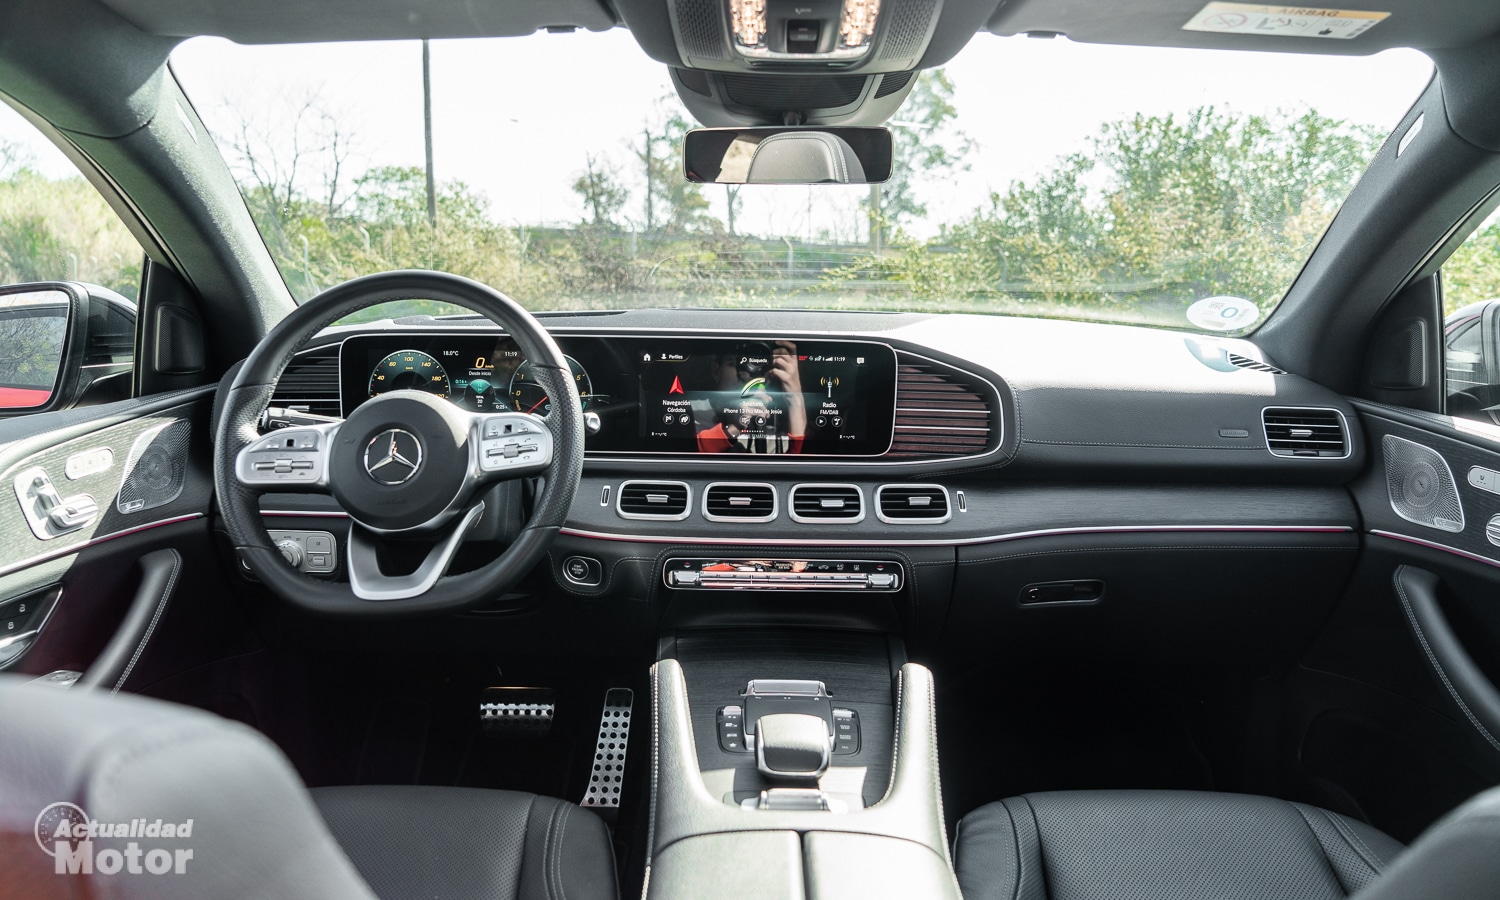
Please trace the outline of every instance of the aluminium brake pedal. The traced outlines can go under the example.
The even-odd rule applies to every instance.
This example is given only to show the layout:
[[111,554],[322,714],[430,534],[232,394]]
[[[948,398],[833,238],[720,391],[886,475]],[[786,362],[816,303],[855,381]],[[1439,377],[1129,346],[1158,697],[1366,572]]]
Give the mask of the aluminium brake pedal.
[[480,692],[480,722],[486,734],[498,737],[545,737],[550,731],[555,715],[554,692],[551,688],[489,687]]
[[606,692],[596,748],[596,753],[588,787],[580,805],[589,808],[616,808],[620,806],[633,699],[633,690],[625,688],[611,688]]

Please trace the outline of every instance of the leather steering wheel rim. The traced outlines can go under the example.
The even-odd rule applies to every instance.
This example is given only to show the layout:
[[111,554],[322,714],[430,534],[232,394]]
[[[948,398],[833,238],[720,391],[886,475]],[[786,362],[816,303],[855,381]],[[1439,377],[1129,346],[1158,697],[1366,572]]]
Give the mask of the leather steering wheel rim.
[[[236,552],[272,592],[305,610],[321,614],[372,617],[453,611],[473,607],[508,590],[541,561],[567,517],[582,474],[584,425],[578,393],[563,354],[541,324],[515,301],[479,282],[451,274],[429,271],[396,271],[357,278],[326,290],[297,308],[273,328],[251,353],[227,390],[215,437],[214,476],[220,510]],[[270,540],[259,509],[260,490],[243,485],[236,475],[236,460],[241,451],[260,436],[256,425],[287,365],[307,340],[335,321],[370,305],[407,299],[427,299],[456,304],[486,316],[515,341],[544,389],[554,398],[568,398],[555,404],[545,423],[553,438],[553,454],[529,520],[515,540],[492,562],[472,572],[443,576],[426,593],[400,600],[372,601],[356,598],[349,583],[327,581],[306,575],[289,566]]]

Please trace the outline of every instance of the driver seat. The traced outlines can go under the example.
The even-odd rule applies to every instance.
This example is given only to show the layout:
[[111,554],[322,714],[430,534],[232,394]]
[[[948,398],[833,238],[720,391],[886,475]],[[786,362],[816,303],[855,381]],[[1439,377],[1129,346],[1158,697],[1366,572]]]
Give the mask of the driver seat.
[[[315,900],[500,897],[527,900],[618,898],[613,853],[607,827],[595,814],[559,800],[508,791],[417,786],[305,788],[284,755],[263,735],[246,726],[198,710],[138,697],[56,689],[0,676],[0,860],[0,896],[150,898],[254,897]],[[78,841],[70,828],[85,817],[98,824],[97,835]]]

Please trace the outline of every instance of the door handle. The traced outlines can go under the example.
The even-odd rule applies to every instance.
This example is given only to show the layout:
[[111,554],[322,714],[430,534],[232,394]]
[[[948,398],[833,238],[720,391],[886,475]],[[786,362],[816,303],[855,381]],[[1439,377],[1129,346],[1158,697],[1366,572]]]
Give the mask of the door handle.
[[1496,751],[1500,753],[1500,692],[1469,655],[1442,611],[1438,599],[1439,576],[1426,570],[1404,565],[1397,568],[1392,579],[1408,624],[1424,655],[1433,675],[1481,737]]
[[104,649],[75,684],[80,689],[97,688],[116,693],[122,688],[146,647],[169,604],[181,566],[181,556],[176,550],[164,549],[147,554],[140,559],[142,576],[130,606],[118,629]]

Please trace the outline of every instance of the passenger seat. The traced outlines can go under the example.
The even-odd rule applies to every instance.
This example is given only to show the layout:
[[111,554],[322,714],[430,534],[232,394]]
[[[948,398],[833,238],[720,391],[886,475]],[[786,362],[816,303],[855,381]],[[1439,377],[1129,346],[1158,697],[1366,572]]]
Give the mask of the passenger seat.
[[1447,900],[1500,897],[1500,788],[1476,797],[1425,833],[1410,850],[1370,825],[1312,806],[1259,796],[1183,791],[1084,791],[1029,794],[986,805],[962,818],[955,836],[955,866],[965,900],[1269,900],[1336,900],[1358,894],[1359,900],[1400,900],[1441,897]]

